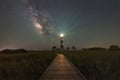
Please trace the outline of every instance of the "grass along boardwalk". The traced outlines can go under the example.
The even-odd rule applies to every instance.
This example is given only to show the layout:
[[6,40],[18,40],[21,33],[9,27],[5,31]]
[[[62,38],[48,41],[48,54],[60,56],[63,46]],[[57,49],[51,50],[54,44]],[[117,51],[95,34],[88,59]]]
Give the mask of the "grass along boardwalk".
[[58,54],[54,61],[53,62],[45,72],[41,78],[38,80],[86,80],[82,74],[79,73],[81,72],[79,72],[74,68],[76,67],[72,67],[74,66],[67,60],[63,54]]

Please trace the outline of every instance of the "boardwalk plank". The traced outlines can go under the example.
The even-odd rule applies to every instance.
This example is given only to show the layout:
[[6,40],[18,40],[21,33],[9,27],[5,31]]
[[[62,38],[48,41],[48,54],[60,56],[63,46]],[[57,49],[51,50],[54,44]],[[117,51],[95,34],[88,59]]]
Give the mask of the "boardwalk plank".
[[42,77],[40,80],[83,80],[80,76],[74,69],[72,66],[64,56],[63,54],[58,54],[54,61],[53,62],[50,66],[48,70]]

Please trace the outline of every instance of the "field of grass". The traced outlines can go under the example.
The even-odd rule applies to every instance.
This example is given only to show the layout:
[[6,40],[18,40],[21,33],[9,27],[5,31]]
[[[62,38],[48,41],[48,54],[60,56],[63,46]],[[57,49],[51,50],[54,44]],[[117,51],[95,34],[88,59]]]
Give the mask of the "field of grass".
[[74,52],[65,52],[65,55],[68,59],[69,60],[73,63],[84,76],[89,80],[120,80],[120,51],[78,51]]
[[4,53],[2,54],[1,52],[0,57],[0,80],[38,80],[42,74],[51,62],[52,62],[56,55],[55,52],[45,51],[40,51],[36,52],[32,52],[15,54],[4,54]]

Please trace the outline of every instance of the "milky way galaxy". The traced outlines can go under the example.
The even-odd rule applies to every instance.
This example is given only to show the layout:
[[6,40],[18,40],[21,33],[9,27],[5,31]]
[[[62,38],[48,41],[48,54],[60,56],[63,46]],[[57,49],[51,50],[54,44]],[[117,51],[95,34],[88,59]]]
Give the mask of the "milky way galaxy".
[[[38,5],[34,2],[34,0],[29,1],[31,0],[23,0],[24,3],[30,12],[30,13],[32,20],[32,21],[36,28],[38,33],[42,34],[40,35],[44,35],[48,34],[46,35],[54,33],[53,30],[53,28],[52,25],[53,27],[52,23],[49,22],[51,22],[47,12],[47,9],[43,8],[39,8],[35,7]],[[33,3],[30,2],[33,1]]]

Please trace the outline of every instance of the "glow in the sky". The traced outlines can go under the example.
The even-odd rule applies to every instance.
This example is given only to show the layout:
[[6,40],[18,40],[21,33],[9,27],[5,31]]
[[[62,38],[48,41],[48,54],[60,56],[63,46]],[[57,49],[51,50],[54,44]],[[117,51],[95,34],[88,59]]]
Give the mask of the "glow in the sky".
[[37,10],[33,10],[35,9],[30,5],[29,4],[27,1],[28,0],[24,0],[24,4],[27,4],[28,6],[29,12],[30,10],[30,15],[32,19],[32,21],[34,25],[37,30],[38,33],[43,34],[43,27],[40,23],[38,17],[39,15]]
[[60,37],[64,37],[64,34],[62,33],[61,32]]
[[42,25],[34,18],[33,17],[33,22],[36,28],[38,33],[43,34],[42,28],[43,29]]
[[[47,8],[43,7],[42,8],[38,8],[36,4],[32,3],[28,0],[25,0],[23,1],[26,6],[27,4],[28,9],[30,13],[30,16],[34,25],[37,30],[37,32],[43,35],[56,35],[56,37],[59,33],[60,32],[64,30],[64,33],[66,29],[65,28],[64,27],[60,27],[58,24],[57,22],[56,24],[56,20],[54,20],[53,16],[49,14],[49,10],[48,12]],[[67,28],[69,26],[66,27]],[[70,27],[69,28],[70,30]]]

